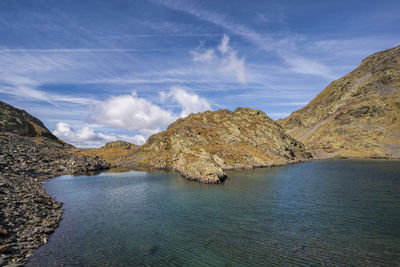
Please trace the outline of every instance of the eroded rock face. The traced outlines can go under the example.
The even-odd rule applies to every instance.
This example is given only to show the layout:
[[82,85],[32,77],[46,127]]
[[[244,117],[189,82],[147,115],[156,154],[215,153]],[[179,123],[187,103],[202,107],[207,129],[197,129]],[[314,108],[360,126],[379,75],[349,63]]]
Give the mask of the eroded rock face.
[[333,82],[305,107],[293,113],[285,119],[278,121],[288,133],[305,144],[317,158],[343,157],[375,157],[400,158],[400,46],[373,54],[365,59],[357,69],[345,76]]
[[24,264],[32,254],[34,249],[47,242],[47,238],[57,227],[62,215],[61,204],[48,195],[41,187],[44,179],[65,174],[74,174],[92,172],[108,168],[109,164],[97,157],[82,156],[72,152],[73,146],[65,143],[50,133],[41,121],[25,112],[14,108],[0,101],[0,229],[0,266],[13,263]]
[[248,108],[238,108],[233,112],[228,110],[210,111],[190,115],[171,124],[166,131],[151,136],[145,144],[127,158],[127,164],[164,169],[173,169],[181,173],[185,178],[206,183],[221,183],[226,177],[224,170],[272,166],[309,159],[312,155],[306,151],[303,145],[286,134],[280,126],[261,111]]
[[72,146],[60,140],[50,132],[40,120],[23,110],[18,109],[4,102],[0,101],[0,132],[7,132],[16,134],[22,136],[45,138],[51,141],[67,146],[72,147]]

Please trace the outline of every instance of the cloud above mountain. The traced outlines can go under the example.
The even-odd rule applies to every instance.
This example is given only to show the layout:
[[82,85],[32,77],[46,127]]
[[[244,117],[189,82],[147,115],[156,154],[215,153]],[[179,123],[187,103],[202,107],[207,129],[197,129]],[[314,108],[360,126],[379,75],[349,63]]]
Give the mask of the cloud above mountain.
[[227,74],[232,74],[236,77],[237,81],[244,85],[247,81],[246,74],[245,62],[245,58],[243,57],[240,58],[237,51],[232,48],[229,43],[231,38],[228,35],[224,34],[221,42],[216,49],[212,48],[206,49],[201,48],[201,47],[191,51],[192,59],[195,62],[205,63],[210,65],[214,65],[217,71]]
[[139,145],[144,144],[146,140],[144,136],[140,135],[131,136],[114,134],[110,134],[96,133],[91,127],[85,126],[79,129],[74,129],[70,124],[63,122],[58,122],[54,131],[53,132],[56,136],[65,141],[79,147],[94,147],[102,145],[107,142],[119,140],[127,141]]
[[[94,113],[90,116],[89,120],[98,124],[138,132],[142,136],[146,137],[164,130],[170,124],[180,117],[184,117],[195,112],[201,112],[207,110],[211,110],[211,106],[206,99],[201,97],[193,92],[189,92],[187,88],[174,86],[168,91],[160,93],[161,104],[168,104],[168,106],[177,106],[177,111],[162,108],[161,106],[146,99],[138,96],[136,92],[125,95],[114,96],[96,105]],[[61,132],[57,130],[56,134]]]

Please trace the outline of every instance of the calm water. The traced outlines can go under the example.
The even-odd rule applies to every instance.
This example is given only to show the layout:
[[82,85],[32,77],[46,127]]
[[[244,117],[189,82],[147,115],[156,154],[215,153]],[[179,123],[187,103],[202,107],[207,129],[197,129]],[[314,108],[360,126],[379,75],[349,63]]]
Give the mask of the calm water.
[[40,248],[27,266],[134,266],[138,265],[157,266],[184,266],[297,265],[319,265],[354,266],[377,265],[400,266],[400,161],[369,161],[339,160],[334,161],[317,161],[250,171],[237,171],[229,173],[229,178],[223,185],[208,185],[187,181],[174,173],[150,173],[134,171],[122,173],[105,173],[95,176],[63,176],[49,180],[44,187],[52,195],[64,203],[65,212],[60,226],[50,238],[48,243]]

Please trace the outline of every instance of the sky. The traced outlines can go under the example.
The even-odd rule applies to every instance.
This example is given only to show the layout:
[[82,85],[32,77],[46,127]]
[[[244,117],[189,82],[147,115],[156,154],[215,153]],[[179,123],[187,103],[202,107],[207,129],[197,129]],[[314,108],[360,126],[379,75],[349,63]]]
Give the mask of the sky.
[[37,117],[58,137],[78,147],[97,147],[114,140],[124,140],[142,145],[149,136],[165,129],[170,123],[193,112],[223,109],[233,110],[238,107],[249,107],[262,110],[273,119],[283,118],[305,105],[330,83],[356,68],[367,55],[400,45],[400,0],[363,1],[275,0],[212,0],[202,1],[182,0],[172,1],[150,0],[133,1],[129,0],[0,0],[0,99]]

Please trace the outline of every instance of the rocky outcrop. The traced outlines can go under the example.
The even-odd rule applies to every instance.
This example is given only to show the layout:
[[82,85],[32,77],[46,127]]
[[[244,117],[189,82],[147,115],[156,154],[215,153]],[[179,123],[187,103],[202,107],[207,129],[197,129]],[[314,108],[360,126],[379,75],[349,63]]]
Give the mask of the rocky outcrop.
[[25,112],[14,108],[2,102],[0,102],[0,111],[0,193],[0,266],[13,263],[24,264],[31,255],[34,249],[47,242],[47,237],[57,227],[62,215],[61,204],[49,196],[41,187],[44,179],[65,174],[74,174],[98,171],[109,167],[109,164],[97,157],[82,156],[71,152],[74,147],[60,140],[49,132],[42,122]]
[[400,46],[373,54],[365,59],[360,66],[346,76],[334,81],[307,105],[303,108],[292,113],[289,117],[278,121],[288,133],[305,144],[317,158],[345,157],[400,158]]
[[280,126],[261,111],[248,108],[238,108],[233,112],[228,110],[210,111],[189,115],[188,117],[179,119],[168,127],[166,131],[151,136],[145,144],[125,158],[125,166],[136,166],[176,170],[189,180],[194,180],[206,183],[220,183],[226,178],[225,170],[260,167],[285,164],[311,158],[311,154],[307,152],[302,144],[289,136],[285,132]]
[[122,141],[112,141],[114,142],[109,142],[103,146],[99,148],[85,149],[78,149],[73,152],[79,155],[83,155],[95,157],[99,157],[109,163],[113,167],[118,167],[126,165],[126,157],[134,151],[135,151],[140,147],[136,145],[128,142]]
[[23,110],[18,109],[4,102],[0,101],[0,132],[5,133],[13,133],[22,136],[37,138],[43,138],[48,140],[54,142],[70,147],[72,146],[62,141],[52,134],[44,125],[40,120]]

